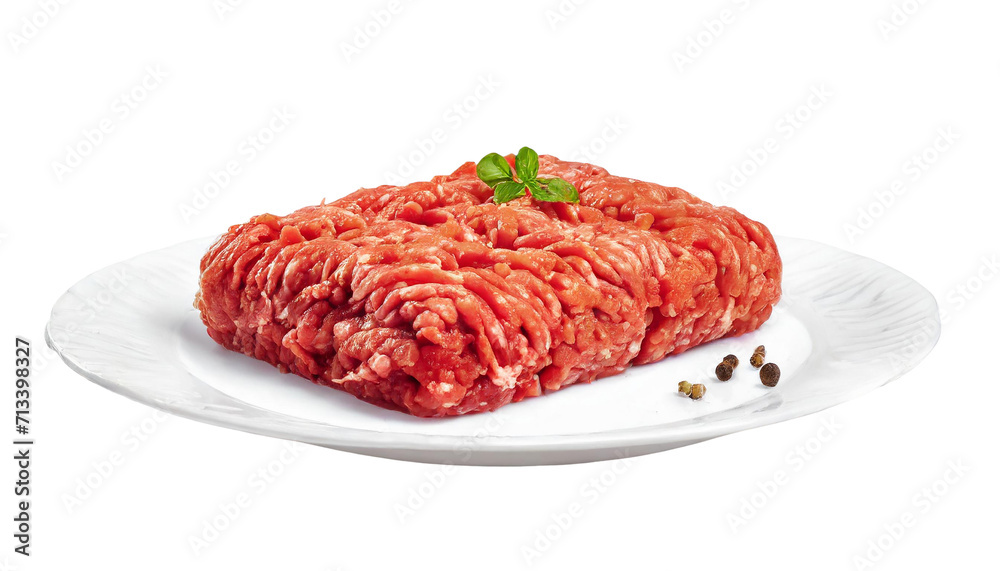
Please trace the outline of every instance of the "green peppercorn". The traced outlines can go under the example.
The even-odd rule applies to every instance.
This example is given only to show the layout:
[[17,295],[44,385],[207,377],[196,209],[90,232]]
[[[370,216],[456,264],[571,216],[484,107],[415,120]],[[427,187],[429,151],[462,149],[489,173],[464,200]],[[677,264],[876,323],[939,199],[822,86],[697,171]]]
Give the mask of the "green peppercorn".
[[739,366],[739,359],[734,354],[729,354],[723,358],[722,362],[727,364],[734,369]]
[[717,378],[721,381],[727,381],[731,379],[733,375],[733,368],[729,363],[723,362],[717,366],[715,371]]
[[692,390],[692,384],[687,381],[682,381],[678,383],[678,392],[683,394],[690,397]]
[[750,363],[753,367],[758,369],[762,367],[764,363],[764,355],[760,353],[754,353],[750,359]]
[[777,385],[780,377],[780,369],[775,363],[766,363],[760,371],[761,382],[768,387],[773,387]]
[[705,395],[707,388],[702,384],[696,384],[692,386],[691,391],[690,398],[694,400],[699,400]]

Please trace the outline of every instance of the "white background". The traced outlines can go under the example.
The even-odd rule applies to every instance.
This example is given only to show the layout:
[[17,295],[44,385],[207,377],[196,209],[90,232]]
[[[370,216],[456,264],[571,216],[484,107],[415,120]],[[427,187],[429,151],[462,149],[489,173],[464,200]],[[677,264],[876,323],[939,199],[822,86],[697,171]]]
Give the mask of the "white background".
[[[995,565],[998,503],[996,325],[1000,284],[986,262],[999,254],[997,171],[1000,86],[1000,4],[987,1],[908,0],[651,2],[406,1],[384,26],[370,23],[390,2],[245,2],[220,15],[219,2],[70,2],[44,15],[44,0],[8,0],[0,12],[0,172],[4,315],[1,340],[12,348],[15,334],[30,337],[36,349],[33,400],[33,555],[28,559],[4,549],[5,569],[268,569],[519,568],[528,566],[523,549],[573,501],[585,501],[585,512],[530,565],[538,569],[868,568],[860,558],[879,556],[875,569],[984,568]],[[67,287],[94,270],[142,252],[212,234],[262,211],[282,213],[385,181],[411,153],[418,164],[405,180],[427,179],[492,151],[511,152],[524,145],[565,158],[587,158],[619,174],[682,187],[715,202],[733,205],[782,235],[810,238],[881,260],[925,284],[948,315],[939,346],[921,366],[895,383],[823,413],[636,460],[591,504],[580,489],[613,468],[609,463],[552,467],[443,469],[306,447],[260,495],[247,480],[281,455],[283,442],[168,417],[86,382],[43,349],[43,329],[51,304]],[[188,544],[237,492],[250,490],[253,501],[209,547],[197,553]],[[743,185],[724,195],[717,186],[770,137],[778,147]],[[735,531],[730,517],[781,469],[790,479]],[[295,118],[251,159],[239,147],[267,125],[277,107]],[[66,499],[116,451],[124,459],[81,504],[67,507]],[[925,510],[912,498],[944,476],[951,462],[970,467]],[[802,466],[788,457],[815,437],[825,421],[840,425],[836,435]],[[917,176],[910,163],[948,129],[959,137]],[[196,197],[232,159],[241,170],[213,199],[196,202]],[[393,509],[429,481],[434,493],[404,522]],[[6,460],[0,501],[11,514],[13,462]],[[908,512],[916,518],[899,539],[887,540],[884,531]],[[103,121],[109,132],[90,150],[82,140]],[[66,174],[68,146],[87,155]],[[11,381],[3,388],[3,410],[13,410]],[[443,132],[433,149],[418,154],[436,128]],[[782,118],[797,111],[804,120],[791,130]],[[886,193],[895,179],[905,184],[889,203]],[[493,91],[475,90],[482,80],[499,84]],[[854,233],[862,208],[872,213]],[[122,436],[137,426],[143,441]]]

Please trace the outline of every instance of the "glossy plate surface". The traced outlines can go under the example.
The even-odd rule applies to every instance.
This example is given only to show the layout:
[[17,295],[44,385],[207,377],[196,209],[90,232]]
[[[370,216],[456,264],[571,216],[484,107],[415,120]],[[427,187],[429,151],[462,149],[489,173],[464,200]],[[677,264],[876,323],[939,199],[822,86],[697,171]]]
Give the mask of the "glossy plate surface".
[[[810,241],[779,237],[778,244],[785,266],[782,298],[770,320],[758,331],[738,338],[719,340],[654,364],[631,368],[626,373],[502,407],[497,412],[442,419],[420,419],[364,403],[341,391],[321,387],[243,355],[224,350],[209,338],[192,303],[197,287],[199,260],[213,240],[198,240],[147,253],[96,272],[73,286],[55,303],[46,331],[47,342],[71,368],[91,381],[134,400],[177,415],[225,427],[374,456],[424,462],[484,465],[558,464],[612,459],[661,451],[816,412],[868,392],[908,372],[932,350],[941,330],[935,297],[910,278],[878,262]],[[754,346],[767,345],[767,360],[781,365],[780,385],[769,390],[748,363]],[[726,353],[736,354],[741,362],[730,382],[715,380],[714,367]],[[679,380],[706,383],[706,398],[696,402],[676,395]]]

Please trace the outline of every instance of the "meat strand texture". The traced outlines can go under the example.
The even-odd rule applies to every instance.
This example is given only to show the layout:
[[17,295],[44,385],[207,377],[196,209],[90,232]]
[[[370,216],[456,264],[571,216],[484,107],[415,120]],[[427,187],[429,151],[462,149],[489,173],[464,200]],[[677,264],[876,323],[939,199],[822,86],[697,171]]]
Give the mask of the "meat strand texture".
[[542,156],[540,176],[565,178],[580,190],[580,204],[542,203],[526,197],[500,205],[492,203],[492,190],[477,178],[474,163],[467,163],[452,174],[408,185],[362,189],[335,202],[303,208],[284,217],[263,213],[223,234],[201,260],[200,290],[195,302],[210,336],[222,345],[380,406],[428,418],[486,411],[566,386],[620,373],[631,365],[650,363],[709,341],[754,330],[767,320],[780,295],[782,264],[769,229],[730,208],[714,206],[682,190],[612,175],[600,167]]

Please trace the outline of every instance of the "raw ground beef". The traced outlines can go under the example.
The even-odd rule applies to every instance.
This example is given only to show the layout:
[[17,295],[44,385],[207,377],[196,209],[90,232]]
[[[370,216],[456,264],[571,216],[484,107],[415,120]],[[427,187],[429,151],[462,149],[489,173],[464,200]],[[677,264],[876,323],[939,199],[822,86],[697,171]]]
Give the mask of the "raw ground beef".
[[499,206],[491,202],[492,190],[476,177],[475,163],[467,163],[451,175],[404,186],[363,189],[332,203],[307,207],[283,217],[265,214],[229,229],[203,257],[197,305],[210,336],[226,348],[246,354],[377,405],[428,418],[486,411],[566,386],[619,373],[631,365],[649,363],[709,341],[754,330],[766,320],[779,297],[782,268],[774,240],[767,228],[730,208],[713,206],[681,190],[612,175],[600,167],[542,156],[540,176],[561,176],[580,190],[580,204],[542,203],[525,197]]

